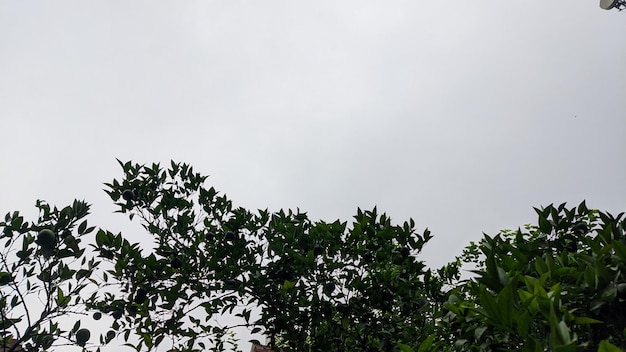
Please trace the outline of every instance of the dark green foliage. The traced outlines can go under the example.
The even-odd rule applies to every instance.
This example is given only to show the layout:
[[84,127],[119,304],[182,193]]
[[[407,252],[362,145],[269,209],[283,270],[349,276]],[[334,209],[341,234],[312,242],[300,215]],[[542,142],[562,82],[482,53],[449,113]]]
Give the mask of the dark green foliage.
[[253,212],[232,206],[232,202],[212,188],[204,188],[205,177],[195,173],[189,165],[173,163],[165,170],[157,164],[146,166],[120,162],[125,178],[107,184],[107,192],[115,202],[130,188],[136,196],[133,202],[117,202],[120,212],[139,219],[148,232],[154,236],[154,250],[145,252],[123,237],[101,230],[96,236],[96,251],[115,268],[108,273],[108,281],[119,285],[119,294],[110,291],[94,305],[103,309],[123,303],[125,313],[111,327],[126,338],[131,331],[140,337],[135,350],[149,350],[165,341],[176,341],[175,347],[182,351],[222,350],[227,347],[230,327],[211,323],[225,313],[240,320],[232,325],[243,326],[269,336],[276,350],[297,351],[393,350],[402,345],[416,348],[434,332],[434,319],[442,308],[433,297],[440,299],[443,279],[434,276],[412,253],[419,253],[431,237],[428,229],[422,234],[416,233],[412,219],[400,226],[392,224],[390,218],[375,211],[358,211],[351,226],[344,222],[311,221],[306,213],[282,210],[274,213],[264,210]]
[[320,256],[325,253],[324,247],[318,244],[316,244],[313,250],[314,256]]
[[3,248],[0,252],[0,337],[4,345],[24,348],[30,351],[47,350],[59,344],[60,339],[64,345],[80,336],[73,334],[80,324],[80,320],[75,323],[75,330],[65,326],[70,319],[85,311],[85,302],[90,299],[89,286],[93,292],[97,287],[93,284],[93,273],[97,268],[98,262],[85,256],[81,243],[84,236],[92,232],[95,228],[89,227],[85,218],[89,212],[89,205],[81,201],[74,201],[72,205],[60,209],[53,207],[42,201],[37,201],[36,206],[39,210],[39,217],[36,222],[28,223],[18,212],[8,213],[0,224],[0,241]]
[[170,263],[171,267],[175,269],[179,269],[182,268],[183,264],[181,259],[177,257],[175,257],[171,259]]
[[538,226],[527,226],[524,230],[504,231],[495,237],[485,236],[481,242],[468,247],[462,259],[477,266],[476,277],[455,287],[449,292],[446,306],[450,312],[444,317],[456,350],[483,351],[513,350],[528,351],[597,351],[601,345],[608,349],[608,342],[626,349],[624,334],[626,327],[626,302],[622,296],[626,281],[626,225],[620,213],[616,218],[610,214],[588,209],[583,201],[577,208],[568,209],[564,204],[537,209]]
[[[120,339],[137,351],[171,350],[188,352],[238,350],[239,343],[233,336],[234,329],[242,327],[269,337],[274,351],[396,351],[407,352],[468,351],[620,351],[626,348],[626,223],[623,217],[588,209],[585,202],[570,210],[565,204],[536,209],[538,224],[485,237],[477,243],[471,243],[455,261],[437,270],[428,269],[418,256],[432,236],[427,229],[417,233],[413,219],[396,226],[386,214],[358,209],[352,221],[313,221],[301,210],[251,211],[236,206],[212,187],[204,187],[206,177],[194,172],[191,166],[172,162],[167,168],[120,162],[125,177],[106,184],[106,191],[121,212],[140,222],[154,242],[145,248],[121,235],[101,229],[94,234],[93,248],[107,270],[99,262],[85,257],[82,238],[95,230],[84,219],[90,206],[79,201],[60,210],[39,201],[40,218],[30,225],[18,213],[8,214],[0,225],[5,250],[0,253],[0,329],[2,342],[36,351],[48,350],[69,341],[87,348],[92,333],[77,321],[71,329],[64,329],[57,318],[94,309],[93,319],[112,324],[98,336],[101,345]],[[34,316],[25,300],[29,296],[42,298],[43,314]],[[470,266],[472,276],[461,279],[461,268]],[[91,284],[99,286],[91,295],[85,289]]]

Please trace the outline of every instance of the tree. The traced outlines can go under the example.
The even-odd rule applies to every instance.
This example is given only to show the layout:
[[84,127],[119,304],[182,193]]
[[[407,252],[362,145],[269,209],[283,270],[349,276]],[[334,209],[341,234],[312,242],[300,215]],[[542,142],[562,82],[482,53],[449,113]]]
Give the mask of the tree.
[[622,213],[615,217],[608,213],[589,209],[583,201],[577,208],[568,209],[565,204],[536,209],[539,224],[514,231],[504,231],[494,237],[486,236],[477,244],[471,243],[462,257],[462,262],[475,264],[477,276],[458,285],[448,293],[447,314],[444,319],[457,351],[493,351],[510,350],[533,351],[620,351],[626,348],[624,333],[626,326],[626,224]]
[[[81,238],[94,230],[84,219],[89,214],[89,205],[81,201],[74,201],[72,205],[60,209],[52,208],[44,201],[37,201],[36,206],[40,212],[38,220],[32,223],[26,222],[19,212],[8,213],[0,224],[3,249],[0,253],[0,340],[3,351],[37,351],[46,350],[54,346],[85,346],[89,339],[90,331],[80,327],[80,317],[86,315],[85,302],[90,297],[86,290],[90,285],[95,290],[91,277],[98,265],[97,261],[86,256],[81,245]],[[62,324],[71,316],[77,317],[75,325],[67,327]]]
[[[233,329],[242,328],[268,336],[274,351],[400,351],[405,352],[460,351],[587,351],[612,352],[626,349],[626,219],[586,207],[585,201],[571,210],[564,204],[537,209],[538,223],[513,231],[507,230],[471,243],[456,260],[437,270],[428,269],[418,256],[432,236],[427,229],[417,233],[413,219],[396,226],[384,212],[358,209],[352,222],[312,220],[301,210],[251,211],[235,206],[226,196],[205,185],[207,177],[194,172],[190,165],[172,162],[167,169],[119,161],[125,177],[105,184],[120,213],[140,222],[153,241],[153,246],[143,246],[122,235],[98,228],[91,241],[97,260],[87,256],[81,240],[96,229],[87,225],[88,204],[78,201],[60,210],[39,200],[36,205],[40,212],[39,220],[28,224],[18,212],[8,214],[0,224],[3,249],[0,253],[0,324],[3,351],[42,351],[57,346],[97,347],[122,334],[127,345],[137,351],[153,351],[162,346],[176,352],[239,350]],[[92,334],[80,322],[91,311],[98,320],[104,312],[112,322],[109,332],[101,332],[99,343],[88,343]],[[73,326],[64,327],[58,317],[73,314],[77,319]],[[472,278],[461,278],[462,267],[474,268]]]
[[[376,211],[358,211],[351,226],[344,222],[311,221],[306,213],[290,210],[271,213],[267,210],[252,212],[242,208],[234,208],[232,202],[212,188],[204,188],[205,176],[195,173],[189,165],[172,162],[167,171],[156,164],[149,166],[120,162],[125,178],[107,183],[107,192],[119,207],[118,211],[140,220],[143,226],[154,237],[154,249],[147,250],[119,235],[100,230],[96,236],[96,251],[114,266],[107,276],[109,282],[120,285],[120,289],[106,294],[95,306],[117,316],[113,329],[127,337],[134,331],[140,339],[133,347],[138,351],[152,349],[165,341],[179,351],[222,350],[227,347],[225,340],[232,328],[243,326],[268,335],[275,350],[342,351],[356,349],[367,351],[417,347],[433,333],[433,322],[441,308],[441,278],[432,274],[416,256],[431,237],[430,232],[416,233],[413,220],[393,226],[389,217]],[[214,321],[224,314],[232,314],[230,325],[220,325]],[[430,338],[429,346],[434,350],[437,344]]]

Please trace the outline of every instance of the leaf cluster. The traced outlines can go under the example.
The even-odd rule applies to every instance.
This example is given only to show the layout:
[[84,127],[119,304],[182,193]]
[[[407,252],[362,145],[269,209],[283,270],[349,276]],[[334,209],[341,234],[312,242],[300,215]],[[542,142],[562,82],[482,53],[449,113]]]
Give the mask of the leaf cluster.
[[[86,301],[92,299],[86,289],[90,287],[96,289],[92,276],[99,263],[93,258],[88,258],[85,254],[85,249],[81,242],[82,237],[94,231],[94,227],[89,227],[85,218],[89,213],[89,205],[81,201],[75,201],[70,205],[60,209],[52,207],[43,201],[37,201],[36,206],[39,210],[38,220],[29,224],[19,212],[7,213],[1,224],[0,240],[3,248],[0,252],[0,338],[5,351],[36,351],[49,349],[53,346],[76,345],[76,334],[80,327],[80,319],[71,328],[60,324],[72,315],[77,316],[84,314]],[[86,341],[83,337],[80,345],[84,346]]]
[[[365,350],[397,350],[399,341],[413,344],[430,335],[436,307],[431,297],[441,297],[439,283],[417,256],[431,237],[429,230],[418,233],[413,220],[394,226],[387,215],[359,209],[351,225],[337,220],[333,222],[313,221],[302,211],[252,212],[237,206],[214,189],[202,186],[206,178],[194,172],[190,166],[173,162],[166,170],[156,163],[150,166],[120,162],[125,178],[107,183],[107,192],[119,207],[118,211],[138,219],[154,239],[154,249],[144,254],[139,245],[106,231],[98,231],[95,250],[114,266],[104,278],[118,284],[120,289],[108,293],[96,306],[118,314],[113,328],[128,337],[132,330],[140,339],[133,347],[137,350],[154,348],[166,340],[180,350],[223,350],[226,333],[236,327],[247,327],[254,333],[262,333],[269,336],[274,349],[343,351],[355,347]],[[225,313],[238,320],[236,324],[224,325],[216,322]]]
[[610,343],[625,348],[626,344],[624,334],[626,327],[626,224],[621,213],[615,217],[610,214],[589,209],[583,201],[578,207],[568,209],[565,204],[537,209],[538,225],[530,225],[516,231],[504,231],[493,237],[485,235],[481,242],[467,247],[463,257],[476,266],[475,277],[458,285],[449,292],[446,307],[449,311],[444,320],[456,350],[483,351],[595,351]]
[[[117,207],[116,211],[140,223],[153,242],[149,247],[126,235],[88,226],[89,205],[81,200],[60,209],[38,200],[39,218],[30,224],[17,212],[8,213],[0,224],[0,337],[4,351],[40,351],[71,346],[97,349],[120,336],[128,347],[137,351],[238,351],[237,328],[266,336],[273,351],[397,351],[408,352],[460,351],[619,351],[626,348],[626,222],[622,213],[616,216],[587,207],[584,201],[574,209],[563,205],[535,208],[538,223],[471,242],[454,261],[436,270],[428,268],[419,256],[432,236],[428,229],[417,231],[413,219],[396,225],[384,212],[358,209],[351,222],[313,220],[302,210],[252,211],[239,207],[213,187],[204,186],[207,177],[195,172],[189,164],[172,162],[166,167],[118,161],[124,176],[105,184],[107,193]],[[92,318],[110,323],[96,341],[91,341],[91,331],[82,326],[83,317],[93,313]],[[84,238],[89,234],[92,254],[86,252]],[[68,316],[78,317],[72,326],[66,326]],[[469,268],[469,275],[462,275],[463,268]]]

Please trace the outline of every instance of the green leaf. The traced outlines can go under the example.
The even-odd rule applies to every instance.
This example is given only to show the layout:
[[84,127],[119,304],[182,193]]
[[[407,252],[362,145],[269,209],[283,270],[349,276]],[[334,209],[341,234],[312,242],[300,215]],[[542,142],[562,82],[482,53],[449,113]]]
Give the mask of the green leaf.
[[408,345],[398,342],[397,344],[400,349],[401,352],[414,352],[414,350]]
[[552,229],[552,225],[548,219],[542,214],[540,214],[539,217],[539,229],[540,229],[542,233],[549,234],[551,233]]
[[623,352],[621,351],[623,350],[618,347],[605,340],[602,340],[599,345],[598,350],[597,352]]
[[295,282],[289,281],[290,280],[285,280],[282,287],[284,291],[287,291],[295,287]]
[[496,300],[487,290],[483,290],[480,294],[480,302],[484,310],[486,318],[491,320],[496,323],[501,323],[501,318],[500,314],[501,312]]
[[512,329],[512,321],[514,313],[514,303],[512,287],[514,285],[508,285],[498,294],[497,301],[501,315],[501,319],[506,329]]
[[87,228],[87,220],[85,220],[79,225],[78,229],[78,233],[81,235],[86,233],[85,232]]
[[540,275],[542,275],[547,272],[549,271],[548,267],[546,263],[541,257],[537,256],[535,259],[535,268]]
[[603,323],[602,321],[587,317],[576,317],[573,322],[575,324],[579,325],[583,325],[594,324]]
[[487,329],[489,327],[485,326],[478,326],[474,331],[474,337],[477,341],[480,340],[483,334]]
[[559,339],[563,345],[568,345],[572,342],[570,337],[570,333],[569,329],[564,321],[560,321],[557,325],[557,332]]
[[626,244],[625,244],[620,241],[613,241],[613,247],[616,253],[620,258],[622,261],[626,261]]
[[601,295],[601,299],[605,302],[609,303],[614,301],[616,299],[617,295],[617,286],[612,282],[606,286]]
[[426,352],[432,350],[432,346],[436,336],[435,334],[431,334],[421,343],[420,344],[418,348],[418,352]]
[[58,306],[63,308],[67,306],[68,305],[70,301],[70,297],[69,296],[65,296],[61,288],[57,288],[57,295],[56,302]]
[[97,246],[104,246],[105,244],[108,245],[110,241],[109,242],[109,238],[105,232],[106,231],[101,230],[97,230],[99,231],[96,234],[96,242]]
[[0,319],[0,329],[6,330],[12,326],[20,322],[23,319],[19,318],[14,319],[8,318],[10,319]]

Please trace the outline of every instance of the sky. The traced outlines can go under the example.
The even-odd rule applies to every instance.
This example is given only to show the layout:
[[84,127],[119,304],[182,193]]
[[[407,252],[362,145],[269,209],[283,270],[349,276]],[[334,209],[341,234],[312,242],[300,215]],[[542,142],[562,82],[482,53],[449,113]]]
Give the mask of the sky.
[[471,240],[536,221],[533,207],[566,202],[573,207],[584,199],[590,207],[616,213],[626,210],[626,40],[626,13],[601,10],[596,0],[461,1],[226,1],[0,1],[0,214],[16,210],[35,218],[34,202],[39,198],[62,207],[78,197],[93,204],[90,223],[143,240],[149,239],[122,215],[117,215],[101,184],[123,176],[115,158],[146,164],[174,160],[191,164],[197,172],[210,175],[207,184],[228,195],[237,205],[252,209],[301,209],[314,219],[350,221],[357,208],[385,211],[398,224],[413,217],[420,231],[428,227],[434,236],[421,255],[434,268],[453,260]]

